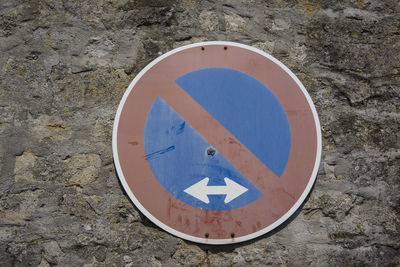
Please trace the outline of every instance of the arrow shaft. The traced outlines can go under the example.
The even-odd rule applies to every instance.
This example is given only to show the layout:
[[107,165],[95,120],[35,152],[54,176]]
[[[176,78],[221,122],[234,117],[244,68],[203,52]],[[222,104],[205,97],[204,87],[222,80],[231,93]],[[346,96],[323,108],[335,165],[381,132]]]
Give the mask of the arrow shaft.
[[228,187],[226,186],[207,186],[204,190],[206,195],[217,195],[228,194]]

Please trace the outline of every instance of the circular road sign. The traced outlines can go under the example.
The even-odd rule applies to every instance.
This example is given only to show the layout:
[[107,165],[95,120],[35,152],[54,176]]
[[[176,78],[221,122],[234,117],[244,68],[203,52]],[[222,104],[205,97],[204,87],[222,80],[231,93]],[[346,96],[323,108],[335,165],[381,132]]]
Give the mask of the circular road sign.
[[267,233],[289,218],[303,202],[310,191],[317,175],[321,151],[321,135],[318,117],[311,99],[304,87],[295,75],[277,59],[253,47],[231,42],[203,42],[180,47],[160,56],[143,69],[132,81],[121,100],[115,119],[113,131],[113,152],[116,168],[121,182],[130,198],[140,211],[159,227],[179,237],[196,242],[210,244],[227,244],[245,241]]

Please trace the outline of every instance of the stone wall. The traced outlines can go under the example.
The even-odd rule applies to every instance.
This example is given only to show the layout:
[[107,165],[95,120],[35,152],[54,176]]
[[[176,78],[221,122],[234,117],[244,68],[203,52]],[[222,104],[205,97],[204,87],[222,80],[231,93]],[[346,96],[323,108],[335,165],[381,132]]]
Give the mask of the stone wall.
[[[321,1],[201,0],[97,0],[89,1],[67,0],[0,0],[0,266],[168,266],[193,265],[209,266],[312,265],[365,266],[400,265],[400,255],[400,5],[398,0]],[[147,64],[161,54],[181,45],[208,40],[226,40],[248,44],[268,52],[288,66],[301,80],[312,97],[320,117],[323,140],[322,159],[316,183],[308,201],[289,223],[270,234],[246,243],[219,247],[199,245],[176,238],[155,226],[132,205],[119,183],[113,163],[111,140],[113,120],[121,97],[133,77]]]

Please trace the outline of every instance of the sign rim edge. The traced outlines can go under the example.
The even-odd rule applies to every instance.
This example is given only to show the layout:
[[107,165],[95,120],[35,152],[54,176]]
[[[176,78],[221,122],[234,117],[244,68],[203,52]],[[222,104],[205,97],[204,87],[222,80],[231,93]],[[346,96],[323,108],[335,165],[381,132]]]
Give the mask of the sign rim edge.
[[[133,204],[149,219],[160,228],[180,238],[197,243],[217,245],[224,245],[243,242],[259,237],[271,231],[279,226],[284,222],[289,219],[304,202],[311,190],[315,182],[319,167],[321,158],[322,142],[321,128],[317,112],[313,102],[310,96],[304,86],[294,73],[280,61],[271,55],[257,48],[240,43],[224,41],[206,41],[185,45],[174,49],[156,58],[148,64],[135,77],[129,85],[120,101],[114,120],[113,126],[112,143],[113,157],[115,166],[117,171],[117,175],[120,181]],[[191,48],[209,45],[228,45],[247,49],[267,58],[272,61],[285,71],[296,83],[300,88],[308,103],[312,112],[315,123],[315,129],[317,133],[317,146],[316,157],[312,173],[309,182],[301,195],[292,207],[276,221],[268,226],[260,230],[247,235],[235,238],[221,239],[203,238],[192,236],[176,230],[165,224],[152,215],[140,202],[135,196],[127,183],[121,167],[119,161],[117,146],[117,141],[118,125],[121,113],[127,99],[135,85],[146,72],[163,59],[178,52]]]

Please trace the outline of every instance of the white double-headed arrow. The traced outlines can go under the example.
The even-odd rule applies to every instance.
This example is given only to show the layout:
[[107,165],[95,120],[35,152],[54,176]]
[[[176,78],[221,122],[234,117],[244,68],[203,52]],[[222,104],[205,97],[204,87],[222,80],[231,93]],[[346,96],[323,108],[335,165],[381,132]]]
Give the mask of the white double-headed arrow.
[[226,177],[224,179],[226,186],[207,186],[209,181],[209,177],[207,177],[193,185],[183,191],[194,197],[208,204],[210,202],[207,195],[226,195],[224,203],[228,203],[234,199],[245,193],[248,189]]

